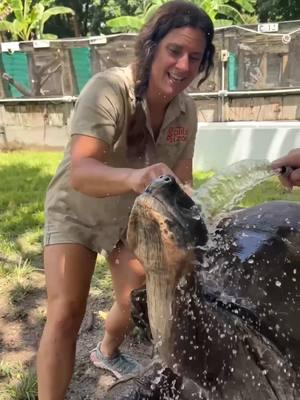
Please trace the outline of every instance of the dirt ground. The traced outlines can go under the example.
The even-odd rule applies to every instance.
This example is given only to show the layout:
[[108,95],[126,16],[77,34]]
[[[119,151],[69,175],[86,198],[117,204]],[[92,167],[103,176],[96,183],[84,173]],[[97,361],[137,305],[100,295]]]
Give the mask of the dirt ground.
[[[12,307],[2,289],[0,293],[0,360],[11,362],[18,362],[27,367],[34,367],[37,347],[40,339],[45,319],[45,313],[46,301],[45,294],[44,273],[41,271],[33,273],[32,282],[34,289],[25,299],[19,307]],[[99,316],[99,310],[108,310],[112,301],[91,294],[88,302],[87,311],[79,335],[77,348],[76,365],[72,381],[66,399],[71,400],[103,399],[107,390],[115,381],[112,375],[96,368],[89,362],[89,354],[102,336],[103,330],[103,322]],[[122,346],[122,350],[133,356],[145,366],[149,363],[152,351],[152,345],[132,333]],[[0,379],[0,393],[2,383]]]

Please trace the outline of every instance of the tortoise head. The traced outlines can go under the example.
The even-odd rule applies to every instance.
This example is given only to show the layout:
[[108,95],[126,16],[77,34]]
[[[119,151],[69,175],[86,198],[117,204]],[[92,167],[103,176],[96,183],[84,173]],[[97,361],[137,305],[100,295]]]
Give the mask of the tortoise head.
[[137,197],[130,216],[127,236],[129,245],[144,266],[147,274],[156,274],[161,273],[176,278],[174,283],[177,283],[179,278],[192,267],[193,259],[199,260],[199,248],[207,243],[208,236],[207,229],[201,215],[201,211],[195,204],[191,198],[186,194],[171,176],[162,176],[151,183],[142,195]]

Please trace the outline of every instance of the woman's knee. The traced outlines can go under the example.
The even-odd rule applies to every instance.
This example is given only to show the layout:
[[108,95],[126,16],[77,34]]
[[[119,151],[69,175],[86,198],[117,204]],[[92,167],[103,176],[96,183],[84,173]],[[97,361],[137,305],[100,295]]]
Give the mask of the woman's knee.
[[127,248],[123,246],[117,248],[108,256],[108,261],[112,277],[113,285],[117,297],[123,297],[125,301],[130,297],[130,292],[134,289],[138,288],[144,285],[145,281],[145,272],[143,266]]
[[119,308],[125,312],[129,312],[131,308],[131,291],[127,291],[127,290],[123,292],[125,293],[118,293],[118,295],[116,297],[116,302]]
[[57,300],[48,303],[47,320],[48,329],[52,329],[55,333],[56,336],[72,337],[73,335],[75,338],[78,332],[85,313],[86,304],[78,304],[78,302],[70,300]]

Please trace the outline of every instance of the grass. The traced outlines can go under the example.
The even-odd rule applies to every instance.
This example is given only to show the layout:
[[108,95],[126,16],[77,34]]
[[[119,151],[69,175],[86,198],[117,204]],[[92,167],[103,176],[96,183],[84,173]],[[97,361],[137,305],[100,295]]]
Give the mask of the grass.
[[41,243],[43,224],[43,207],[45,191],[48,184],[62,155],[61,153],[23,152],[19,152],[1,153],[0,162],[0,180],[1,184],[0,207],[0,255],[3,257],[25,258],[32,255],[35,250],[41,251]]
[[5,288],[8,295],[9,302],[14,306],[18,306],[22,304],[26,297],[34,291],[34,287],[32,284],[32,274],[34,269],[27,260],[23,261],[21,258],[17,264],[11,263],[4,263],[0,264],[0,278],[5,282],[2,283],[3,291]]
[[0,278],[6,278],[9,280],[16,281],[20,281],[24,280],[29,279],[33,271],[33,267],[30,264],[28,260],[22,261],[24,260],[20,259],[17,264],[10,262],[12,263],[4,263],[4,262],[0,264]]
[[91,293],[98,297],[101,296],[102,298],[109,299],[111,298],[112,294],[111,290],[112,286],[111,276],[109,271],[107,267],[105,258],[102,256],[98,256],[95,271],[92,278],[91,287]]
[[1,392],[0,400],[37,400],[37,381],[35,372],[33,370],[24,368],[21,364],[17,363],[10,364],[6,362],[0,361],[0,380],[4,379],[8,381]]

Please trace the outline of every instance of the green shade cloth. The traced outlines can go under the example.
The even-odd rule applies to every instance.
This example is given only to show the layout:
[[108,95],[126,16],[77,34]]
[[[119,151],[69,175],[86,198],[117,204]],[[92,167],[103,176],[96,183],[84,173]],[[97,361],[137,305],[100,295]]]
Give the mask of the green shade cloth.
[[[27,56],[25,52],[18,52],[10,53],[5,52],[1,54],[2,57],[2,61],[5,72],[9,74],[12,78],[30,91],[31,86],[29,82],[29,76]],[[9,86],[9,90],[12,97],[23,97],[24,95],[17,90],[14,86],[10,84]]]
[[228,63],[228,90],[233,91],[233,90],[237,90],[238,80],[238,62],[236,54],[232,53],[229,54]]
[[79,93],[90,78],[92,74],[91,75],[90,54],[90,48],[86,47],[82,47],[84,48],[72,48],[71,51],[71,55],[74,68],[77,87],[77,93]]

